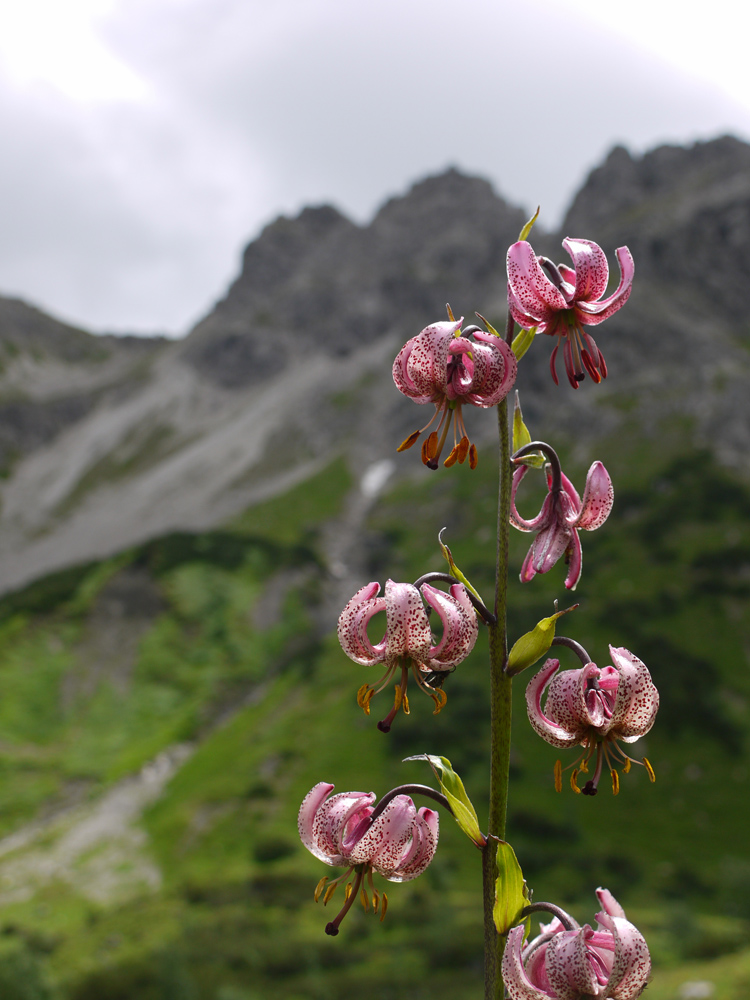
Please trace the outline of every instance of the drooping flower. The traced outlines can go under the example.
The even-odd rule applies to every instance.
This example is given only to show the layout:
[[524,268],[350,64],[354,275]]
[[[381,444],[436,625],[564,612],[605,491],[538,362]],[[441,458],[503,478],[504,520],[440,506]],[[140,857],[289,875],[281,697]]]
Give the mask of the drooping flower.
[[583,928],[561,910],[562,920],[556,916],[550,924],[541,924],[538,936],[523,946],[524,926],[517,926],[509,932],[502,963],[502,975],[511,1000],[636,1000],[646,987],[651,973],[651,960],[647,944],[643,936],[633,924],[627,920],[623,909],[608,890],[599,887],[596,894],[603,910],[596,914],[597,927],[594,931],[587,923]]
[[483,408],[492,407],[504,399],[514,384],[517,372],[517,361],[509,345],[496,335],[474,326],[461,335],[462,318],[457,321],[438,322],[423,329],[419,335],[410,339],[397,355],[393,367],[393,379],[398,389],[419,404],[434,403],[436,412],[426,426],[410,435],[399,447],[399,451],[410,448],[421,434],[440,416],[438,427],[426,439],[422,448],[422,462],[432,469],[436,469],[452,423],[454,427],[453,448],[444,462],[445,467],[464,462],[468,455],[470,467],[475,468],[477,461],[476,447],[469,440],[463,420],[462,407],[465,402]]
[[[344,651],[354,662],[367,666],[384,662],[386,672],[375,684],[363,684],[358,693],[358,703],[369,715],[371,699],[389,683],[395,673],[400,669],[400,682],[396,685],[393,709],[377,727],[386,733],[401,706],[407,715],[409,711],[407,688],[410,669],[420,689],[434,699],[436,715],[448,700],[441,686],[442,676],[467,657],[475,644],[478,632],[477,616],[463,584],[451,585],[449,595],[425,582],[420,589],[411,584],[387,580],[383,597],[378,596],[381,588],[378,582],[371,582],[356,593],[341,613],[338,624],[338,637]],[[382,640],[374,645],[370,640],[367,631],[371,617],[382,611],[386,612],[386,629]],[[436,612],[442,622],[443,634],[437,642],[433,638],[422,598]]]
[[609,273],[606,256],[597,244],[587,240],[566,238],[563,245],[573,260],[573,269],[563,264],[556,266],[547,258],[536,256],[529,242],[519,241],[509,248],[507,259],[509,309],[514,319],[525,329],[536,328],[537,332],[557,337],[550,364],[553,379],[557,385],[556,360],[559,345],[564,339],[563,354],[565,367],[569,382],[576,389],[587,373],[597,383],[608,374],[604,357],[591,336],[583,327],[597,325],[610,317],[625,304],[631,293],[634,270],[633,258],[627,246],[616,249],[620,272],[620,281],[617,289],[608,297],[602,298],[607,286]]
[[[538,515],[530,521],[525,519],[517,512],[516,497],[517,489],[530,467],[526,465],[519,466],[513,474],[510,522],[520,531],[537,533],[522,566],[520,576],[521,582],[528,582],[538,573],[547,573],[564,553],[568,569],[565,582],[566,589],[574,590],[580,580],[582,568],[582,553],[578,531],[582,529],[590,531],[600,527],[606,520],[612,508],[614,496],[611,480],[604,465],[598,461],[593,463],[588,472],[582,501],[570,481],[561,471],[557,457],[549,446],[544,447],[555,459],[547,468],[548,494]],[[530,448],[539,446],[539,442],[534,442],[516,454],[521,455]]]
[[326,934],[337,935],[340,923],[359,895],[366,913],[370,906],[370,893],[374,913],[380,912],[382,921],[387,907],[387,896],[374,888],[372,878],[374,871],[390,882],[404,882],[415,878],[426,869],[433,857],[438,844],[439,822],[437,811],[424,807],[417,810],[411,798],[404,794],[384,798],[386,808],[374,807],[375,793],[347,792],[328,797],[334,788],[333,784],[318,782],[303,800],[298,817],[298,828],[303,844],[316,858],[331,866],[345,866],[348,870],[329,884],[328,876],[320,880],[315,892],[316,903],[322,894],[326,905],[340,884],[346,885],[345,903],[336,918],[326,926]]
[[[613,665],[601,669],[591,662],[579,669],[563,671],[557,675],[559,660],[550,658],[528,684],[526,693],[527,711],[532,727],[545,741],[558,748],[568,748],[578,744],[585,750],[572,766],[571,785],[574,791],[595,796],[605,759],[611,773],[614,794],[619,791],[619,777],[615,764],[621,765],[627,774],[633,761],[619,746],[619,742],[632,743],[649,732],[653,725],[659,705],[659,695],[646,665],[625,648],[609,646]],[[594,776],[580,790],[577,784],[578,773],[588,773],[590,760],[595,753],[596,757]],[[561,790],[562,767],[559,760],[555,767],[556,790]],[[652,765],[645,757],[642,761],[651,781],[655,780]],[[543,693],[549,687],[544,710],[541,704]]]

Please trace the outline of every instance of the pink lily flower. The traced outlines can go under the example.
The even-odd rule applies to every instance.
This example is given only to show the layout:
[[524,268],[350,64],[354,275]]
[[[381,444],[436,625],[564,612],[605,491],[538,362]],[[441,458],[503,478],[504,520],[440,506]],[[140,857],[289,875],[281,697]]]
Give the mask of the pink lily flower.
[[[525,519],[517,512],[516,495],[519,486],[530,466],[520,465],[513,474],[510,521],[512,525],[522,532],[538,532],[523,563],[520,575],[521,582],[528,582],[538,573],[547,573],[564,554],[568,567],[564,587],[574,591],[582,573],[582,553],[578,530],[593,531],[604,523],[611,512],[614,496],[611,479],[604,465],[598,461],[593,463],[588,472],[582,501],[572,484],[560,469],[556,454],[548,446],[543,445],[553,461],[547,468],[548,494],[538,515],[530,521]],[[540,446],[541,442],[533,442],[517,453],[516,458]]]
[[[590,795],[596,795],[604,759],[610,769],[614,794],[619,791],[619,776],[614,764],[623,764],[626,774],[634,761],[617,744],[634,742],[652,729],[659,705],[659,694],[644,663],[625,648],[609,646],[613,665],[600,669],[592,661],[580,669],[563,671],[555,677],[560,665],[557,659],[548,659],[526,688],[526,698],[529,720],[536,733],[553,746],[565,749],[579,744],[585,749],[573,766],[571,785],[574,791]],[[577,778],[580,772],[588,773],[588,763],[596,752],[595,774],[582,789],[578,789]],[[561,790],[562,764],[558,760],[555,767],[555,789]],[[647,759],[642,760],[651,781],[655,780],[653,768]],[[544,710],[541,704],[543,693],[549,687]]]
[[[387,907],[387,896],[373,888],[372,875],[375,871],[389,882],[404,882],[415,878],[427,868],[436,851],[439,832],[438,812],[425,807],[417,810],[409,795],[399,794],[391,798],[382,810],[374,807],[375,793],[347,792],[328,797],[334,788],[333,784],[318,782],[303,800],[298,817],[298,828],[303,845],[317,858],[329,866],[345,866],[347,871],[329,884],[326,876],[319,882],[315,894],[316,903],[324,891],[324,906],[342,882],[346,885],[345,903],[336,918],[326,926],[326,933],[336,936],[341,921],[359,895],[366,913],[371,905],[365,883],[369,887],[375,914],[380,909],[382,921]],[[348,884],[353,875],[353,884]]]
[[[409,715],[407,686],[410,669],[420,689],[434,699],[436,715],[448,700],[441,686],[442,676],[467,657],[473,648],[478,634],[477,616],[463,584],[451,585],[449,595],[425,582],[419,590],[411,584],[387,580],[383,597],[378,596],[381,588],[378,582],[372,582],[358,591],[342,611],[338,624],[338,637],[344,651],[354,662],[367,666],[385,662],[386,671],[376,684],[364,684],[358,691],[358,704],[369,715],[371,698],[385,687],[399,668],[401,672],[400,683],[396,685],[393,709],[377,728],[387,733],[400,707]],[[386,611],[386,630],[381,642],[373,644],[368,637],[367,628],[372,617],[382,611]],[[422,599],[438,614],[443,626],[443,634],[439,641],[434,641]]]
[[432,469],[436,469],[450,426],[454,423],[454,446],[443,465],[463,464],[468,454],[470,467],[475,469],[477,462],[476,446],[469,441],[462,415],[462,404],[467,403],[483,408],[495,406],[508,394],[516,379],[517,361],[509,345],[496,335],[471,326],[467,331],[474,339],[460,333],[463,317],[457,321],[438,322],[427,327],[417,336],[410,339],[397,355],[393,367],[393,378],[398,390],[419,404],[434,403],[436,412],[426,426],[410,435],[399,447],[398,452],[410,448],[440,414],[439,426],[425,441],[422,448],[422,462]]
[[558,349],[564,337],[563,357],[569,382],[576,389],[587,373],[597,383],[608,374],[604,357],[591,336],[583,327],[597,325],[619,310],[630,296],[634,274],[633,258],[627,246],[616,249],[620,272],[620,282],[615,292],[606,298],[602,298],[608,284],[609,272],[605,254],[597,244],[587,240],[566,238],[562,244],[573,259],[574,269],[563,264],[556,266],[546,258],[536,256],[529,242],[520,241],[511,246],[507,255],[508,293],[509,309],[514,319],[524,329],[536,328],[538,332],[558,337],[550,362],[552,378],[557,385],[556,358]]
[[599,887],[596,894],[603,910],[596,914],[597,927],[594,931],[587,923],[583,928],[561,910],[562,920],[556,916],[550,924],[540,924],[540,934],[523,947],[524,926],[514,927],[509,933],[503,957],[502,974],[511,1000],[636,1000],[644,990],[651,974],[651,960],[647,944],[643,936],[633,924],[627,920],[623,909],[608,890]]

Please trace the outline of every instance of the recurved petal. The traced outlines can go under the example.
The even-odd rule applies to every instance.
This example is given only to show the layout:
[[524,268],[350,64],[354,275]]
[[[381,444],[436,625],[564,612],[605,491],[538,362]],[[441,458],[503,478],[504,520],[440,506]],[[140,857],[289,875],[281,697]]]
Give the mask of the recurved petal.
[[389,579],[385,587],[385,599],[387,622],[387,654],[390,659],[396,656],[406,655],[420,662],[424,662],[432,642],[428,619],[418,589],[411,584],[395,582]]
[[523,925],[510,929],[504,951],[502,963],[502,978],[510,996],[511,1000],[549,1000],[550,994],[537,988],[529,978],[523,965],[522,954],[524,930]]
[[599,983],[589,960],[586,938],[592,929],[587,925],[577,930],[562,932],[551,939],[547,947],[546,970],[556,1000],[580,1000],[581,996],[591,997],[602,996]]
[[394,871],[403,857],[410,842],[416,817],[416,809],[410,797],[406,795],[398,795],[391,801],[358,841],[349,847],[348,856],[351,864],[370,863],[381,874],[387,875]]
[[636,1000],[641,994],[647,983],[651,973],[651,961],[648,946],[643,936],[632,923],[623,918],[611,917],[615,942],[615,951],[613,964],[604,995],[619,1000]]
[[[614,897],[609,890],[599,887],[596,891],[596,895],[603,910],[609,917],[615,917],[626,918],[625,911]],[[600,923],[601,913],[597,917]]]
[[386,657],[387,637],[374,647],[367,636],[367,625],[372,616],[386,608],[385,598],[377,598],[380,588],[379,582],[371,582],[356,593],[347,604],[340,615],[338,623],[338,637],[341,645],[347,656],[359,664],[368,665],[380,662]]
[[432,393],[422,394],[409,376],[408,364],[411,353],[418,338],[414,337],[407,342],[398,354],[394,362],[392,372],[395,385],[401,393],[411,398],[421,405],[432,400]]
[[549,279],[541,267],[531,245],[525,241],[518,241],[509,248],[507,256],[507,270],[509,283],[523,311],[531,315],[549,315],[549,310],[558,311],[569,307],[563,295]]
[[566,556],[568,569],[564,583],[567,590],[574,591],[580,581],[582,573],[582,549],[580,540],[577,529],[573,528],[571,532],[570,542],[566,551]]
[[452,322],[446,321],[430,325],[421,332],[416,339],[406,364],[408,377],[420,394],[431,396],[445,393],[447,385],[447,357],[451,340],[463,321],[463,317],[457,321]]
[[646,665],[624,647],[615,647],[609,646],[612,661],[620,676],[610,731],[625,739],[633,739],[643,736],[652,728],[659,706],[659,695]]
[[435,660],[442,666],[452,666],[464,660],[474,647],[478,633],[477,615],[462,583],[450,587],[450,595],[428,584],[423,584],[422,591],[425,600],[437,613],[443,625],[443,634],[438,644],[430,648],[427,655],[429,661]]
[[474,334],[475,343],[473,347],[475,366],[473,384],[466,398],[470,402],[477,406],[485,408],[494,406],[507,396],[517,377],[517,360],[510,346],[494,334],[479,331]]
[[603,250],[594,242],[582,239],[565,238],[562,244],[573,259],[575,275],[575,282],[574,301],[596,302],[604,293],[608,284],[609,272],[606,256]]
[[527,711],[530,723],[534,729],[545,741],[558,748],[566,748],[576,745],[580,738],[580,724],[575,719],[572,728],[568,728],[554,718],[550,717],[542,710],[541,701],[545,689],[550,683],[553,676],[559,668],[559,660],[550,658],[545,663],[541,670],[532,678],[527,687],[526,692]]
[[398,882],[409,881],[419,876],[427,867],[434,856],[437,846],[439,834],[439,818],[437,812],[423,806],[418,812],[412,829],[412,843],[392,874],[386,876],[389,881]]
[[548,494],[538,515],[530,520],[525,519],[518,513],[516,505],[516,494],[519,486],[529,469],[528,465],[521,465],[514,470],[512,481],[510,523],[519,530],[526,532],[535,531],[549,524],[553,513],[553,500],[552,495]]
[[618,287],[612,295],[597,302],[586,301],[576,302],[575,307],[577,316],[584,325],[598,325],[619,310],[627,301],[631,293],[634,274],[634,264],[632,256],[627,247],[621,247],[616,250],[620,271],[620,281]]
[[614,498],[614,494],[611,479],[605,467],[600,461],[595,461],[588,471],[583,499],[580,508],[580,513],[574,526],[587,530],[593,530],[601,526],[607,519],[612,509]]

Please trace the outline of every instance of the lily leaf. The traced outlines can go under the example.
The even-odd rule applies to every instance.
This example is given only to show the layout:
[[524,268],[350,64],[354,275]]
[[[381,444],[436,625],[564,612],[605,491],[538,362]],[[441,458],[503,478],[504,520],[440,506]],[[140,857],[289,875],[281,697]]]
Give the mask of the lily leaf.
[[531,230],[540,213],[540,206],[538,206],[536,211],[532,218],[524,225],[519,235],[519,241],[524,241],[528,240]]
[[521,359],[531,346],[535,338],[537,329],[535,326],[528,329],[521,329],[519,333],[514,337],[511,348],[517,360]]
[[[513,451],[514,453],[526,445],[530,444],[532,439],[529,431],[523,420],[518,389],[515,392],[515,399],[513,421]],[[542,468],[547,460],[541,452],[536,452],[523,457],[523,464],[531,466],[535,468]]]
[[461,829],[477,847],[482,848],[486,843],[486,839],[480,829],[476,812],[465,790],[462,780],[453,770],[450,762],[447,758],[428,754],[420,754],[405,759],[405,761],[425,760],[429,763],[440,784],[441,791],[450,804],[455,819]]
[[466,587],[483,605],[484,603],[481,596],[462,572],[453,559],[450,548],[442,541],[442,533],[446,530],[445,526],[439,533],[438,538],[440,547],[443,555],[448,563],[450,573]]
[[555,633],[557,619],[578,607],[578,603],[566,609],[558,612],[538,622],[534,629],[520,637],[514,644],[510,651],[505,671],[508,676],[514,676],[535,663],[550,649]]
[[498,845],[497,854],[498,877],[495,886],[495,901],[493,909],[493,917],[498,934],[503,935],[522,921],[521,912],[531,899],[524,880],[523,874],[513,849],[509,843],[501,840]]

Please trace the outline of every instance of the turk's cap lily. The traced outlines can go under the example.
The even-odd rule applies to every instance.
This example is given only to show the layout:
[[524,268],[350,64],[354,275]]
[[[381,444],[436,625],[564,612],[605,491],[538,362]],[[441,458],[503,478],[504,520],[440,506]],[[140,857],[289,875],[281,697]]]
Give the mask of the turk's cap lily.
[[599,888],[596,895],[603,910],[596,914],[596,930],[587,924],[582,928],[566,914],[541,927],[539,935],[523,946],[524,926],[515,927],[509,932],[502,963],[503,980],[512,1000],[636,1000],[647,986],[651,971],[651,960],[647,944],[642,934],[626,917],[623,909],[608,890]]
[[[530,723],[538,735],[553,746],[562,749],[579,745],[585,748],[572,773],[571,786],[579,792],[576,780],[579,772],[588,773],[588,761],[596,754],[595,775],[582,790],[586,794],[596,794],[604,760],[612,773],[613,789],[616,793],[620,786],[614,764],[622,765],[627,774],[633,761],[619,746],[619,742],[633,743],[651,730],[659,707],[659,695],[646,665],[624,647],[609,646],[612,665],[600,669],[591,661],[579,669],[559,672],[560,661],[551,657],[529,683],[526,693],[527,710]],[[650,763],[643,758],[650,780],[654,780]],[[556,770],[556,786],[560,785],[559,761]],[[547,694],[544,708],[541,701],[546,690]]]
[[582,500],[571,482],[560,469],[557,457],[553,450],[542,442],[534,442],[522,450],[539,446],[555,457],[547,468],[548,493],[538,514],[532,519],[523,518],[519,513],[516,504],[517,490],[530,467],[522,464],[514,471],[512,483],[510,523],[520,531],[537,533],[522,566],[520,576],[521,582],[528,582],[538,573],[547,573],[564,554],[568,567],[565,582],[566,589],[574,590],[580,580],[582,569],[582,550],[578,532],[582,530],[593,531],[607,520],[614,502],[614,492],[610,476],[601,461],[594,462],[589,469]]
[[393,367],[393,380],[399,391],[419,404],[434,403],[436,412],[428,424],[408,437],[397,450],[404,450],[412,446],[420,435],[440,416],[438,427],[425,441],[422,451],[423,462],[430,468],[436,468],[451,425],[454,424],[454,446],[444,464],[448,466],[465,461],[468,455],[471,468],[476,465],[476,448],[469,440],[463,420],[462,409],[463,403],[487,409],[498,404],[508,393],[514,384],[517,372],[517,361],[509,345],[495,334],[473,327],[468,335],[461,334],[462,319],[431,324],[407,342],[396,357]]
[[596,383],[606,376],[607,370],[603,355],[585,327],[597,325],[610,317],[626,303],[631,293],[634,274],[633,258],[627,246],[616,249],[620,272],[620,284],[611,295],[603,298],[610,277],[607,260],[602,248],[590,240],[566,238],[562,244],[573,260],[573,268],[562,264],[556,266],[546,258],[537,256],[528,241],[518,241],[508,250],[507,261],[509,309],[515,321],[525,329],[535,328],[537,332],[559,338],[551,359],[552,377],[557,384],[555,365],[558,348],[564,339],[563,353],[566,372],[570,383],[575,389],[587,373]]
[[[356,593],[341,613],[338,624],[338,637],[344,652],[356,663],[366,666],[384,663],[386,673],[374,684],[365,684],[360,688],[358,702],[369,715],[370,699],[388,684],[396,672],[400,669],[400,683],[396,688],[394,710],[379,728],[387,730],[400,706],[408,713],[407,684],[410,669],[421,690],[433,698],[438,712],[443,706],[447,697],[437,681],[470,654],[476,641],[478,630],[477,615],[463,584],[453,584],[448,594],[424,582],[419,589],[411,584],[387,580],[383,597],[379,582],[371,582]],[[374,644],[368,636],[368,625],[373,617],[384,610],[386,615],[384,637]],[[442,635],[437,641],[433,637],[424,601],[442,622]]]
[[[428,866],[436,851],[439,833],[439,820],[437,812],[426,807],[417,810],[411,798],[404,794],[393,795],[382,810],[376,811],[374,793],[346,792],[331,796],[334,785],[320,781],[305,797],[299,810],[298,827],[302,843],[314,856],[328,865],[346,867],[348,871],[326,887],[327,879],[322,879],[316,892],[316,901],[325,888],[324,903],[328,902],[337,886],[343,882],[346,887],[346,899],[342,911],[326,929],[328,934],[338,934],[338,926],[359,893],[366,911],[371,903],[365,885],[369,886],[375,912],[381,905],[383,918],[388,899],[371,885],[373,871],[391,882],[406,882],[418,877]],[[353,877],[354,885],[348,884]]]

